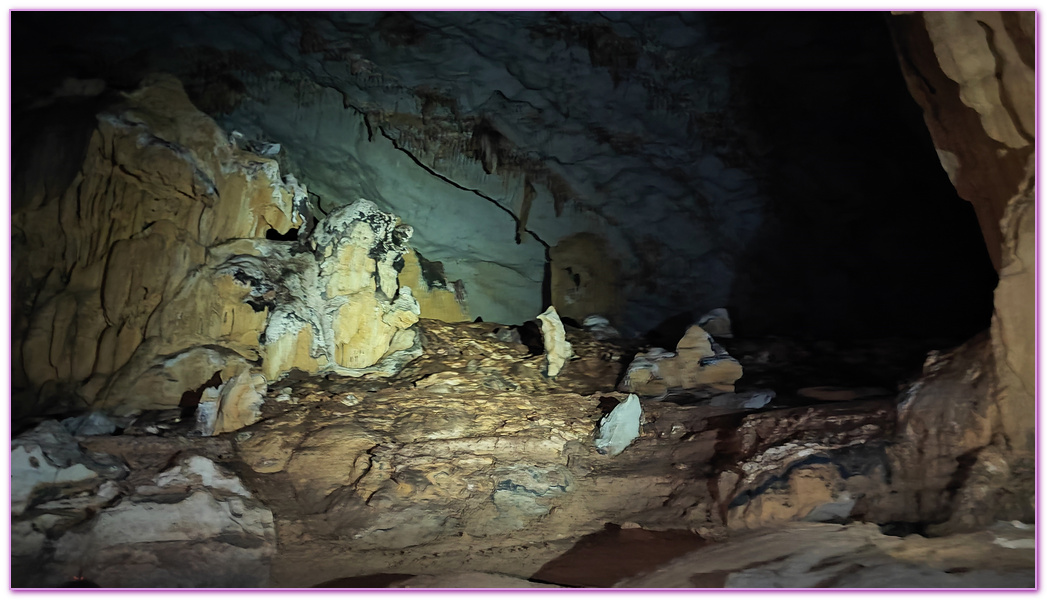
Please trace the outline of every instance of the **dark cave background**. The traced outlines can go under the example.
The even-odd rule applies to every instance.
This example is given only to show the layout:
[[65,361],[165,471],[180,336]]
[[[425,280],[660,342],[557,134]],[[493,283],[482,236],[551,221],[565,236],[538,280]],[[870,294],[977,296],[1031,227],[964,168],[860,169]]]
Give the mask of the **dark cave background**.
[[[844,339],[877,337],[942,338],[957,343],[988,327],[996,277],[971,206],[959,198],[937,158],[920,111],[905,87],[884,12],[712,12],[686,14],[680,19],[706,27],[717,46],[711,55],[730,72],[729,108],[692,130],[725,164],[742,169],[755,178],[764,201],[761,223],[747,244],[721,247],[721,259],[734,278],[726,298],[736,333],[747,336],[784,335],[809,339]],[[12,17],[13,206],[19,206],[21,190],[40,181],[57,190],[75,173],[93,116],[106,103],[119,100],[116,91],[133,89],[144,74],[159,68],[177,74],[198,106],[222,124],[228,107],[214,101],[216,89],[254,95],[237,75],[250,66],[202,68],[200,40],[211,37],[227,52],[259,13],[67,13],[18,11]],[[679,303],[662,299],[684,297],[690,283],[675,285],[663,278],[649,288],[665,328],[688,324],[713,305],[671,308]],[[62,99],[43,108],[33,107],[66,77],[105,79],[109,91],[91,100]],[[286,67],[281,39],[271,39],[272,56],[255,55],[259,72]],[[272,16],[295,25],[325,19],[324,13],[281,13]],[[563,13],[555,18],[575,20],[592,13]],[[382,32],[372,32],[376,44],[385,43]],[[296,155],[293,143],[285,142],[287,154]],[[629,78],[628,63],[619,76]],[[663,184],[652,174],[651,186]]]

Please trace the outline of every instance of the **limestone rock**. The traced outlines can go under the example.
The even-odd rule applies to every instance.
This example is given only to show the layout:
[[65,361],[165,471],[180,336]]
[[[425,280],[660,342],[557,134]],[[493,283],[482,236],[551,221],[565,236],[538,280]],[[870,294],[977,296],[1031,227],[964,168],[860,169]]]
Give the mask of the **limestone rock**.
[[239,427],[255,418],[260,380],[231,382],[249,369],[271,382],[294,367],[312,373],[331,371],[349,375],[393,372],[419,353],[413,326],[420,310],[409,289],[398,284],[397,271],[413,230],[365,199],[334,211],[296,243],[265,239],[270,229],[283,234],[304,224],[308,192],[292,175],[282,178],[275,160],[239,149],[212,120],[192,107],[179,82],[170,76],[156,76],[99,116],[79,173],[61,197],[42,197],[11,215],[16,228],[28,232],[18,252],[32,258],[18,269],[19,285],[41,289],[28,303],[24,339],[16,356],[31,388],[49,399],[61,389],[115,415],[177,407],[184,393],[198,390],[218,372],[225,383],[223,401],[204,421],[218,420],[216,432]]
[[762,408],[768,404],[774,399],[776,394],[773,390],[757,390],[743,393],[732,393],[720,394],[712,398],[707,402],[708,406],[745,410],[750,410]]
[[460,280],[456,282],[447,282],[442,263],[427,260],[414,250],[410,250],[403,255],[404,265],[399,276],[401,284],[410,287],[419,305],[419,318],[437,319],[447,322],[459,322],[471,320],[467,309],[464,288]]
[[622,289],[619,283],[619,266],[609,245],[603,237],[593,233],[583,232],[571,235],[563,239],[549,250],[550,264],[550,285],[553,304],[564,317],[580,320],[594,313],[618,317],[622,302]]
[[[1001,278],[994,297],[995,309],[991,328],[999,390],[1000,424],[1017,459],[1029,460],[1033,437],[1035,338],[1033,265],[1035,261],[1033,213],[1035,145],[1035,14],[1030,11],[945,11],[893,18],[902,67],[910,92],[923,109],[926,122],[938,154],[960,196],[973,204],[991,258]],[[947,88],[949,93],[934,93]]]
[[104,587],[260,587],[268,582],[269,560],[276,550],[272,513],[251,496],[236,477],[226,473],[206,457],[190,456],[168,471],[160,474],[149,485],[139,486],[135,494],[102,511],[83,526],[56,540],[50,578],[61,577],[60,573],[81,572]]
[[208,388],[204,390],[197,411],[197,431],[202,435],[215,435],[240,429],[256,422],[261,418],[261,408],[264,401],[264,395],[267,386],[264,376],[245,369],[216,388]]
[[117,426],[105,413],[94,411],[78,417],[71,417],[62,421],[62,425],[74,436],[82,436],[107,435],[111,434],[116,430]]
[[742,366],[712,340],[711,336],[698,325],[692,325],[678,344],[676,353],[669,353],[659,347],[637,355],[629,367],[620,387],[622,391],[633,392],[647,396],[659,396],[674,388],[692,389],[705,387],[724,392],[733,392],[735,383],[742,375]]
[[723,308],[716,308],[702,316],[697,323],[700,326],[707,332],[715,338],[733,338],[731,323],[727,309]]
[[882,534],[874,524],[837,525],[814,523],[794,523],[778,528],[736,536],[724,543],[713,544],[687,554],[650,573],[631,578],[616,585],[625,588],[683,588],[706,587],[749,588],[884,588],[940,587],[959,588],[1000,587],[1020,588],[1033,586],[1035,558],[1031,550],[1003,550],[993,542],[998,536],[991,531],[937,538],[926,538],[916,535],[900,538]]
[[464,572],[439,575],[419,575],[389,586],[395,588],[474,588],[497,589],[520,588],[560,588],[561,586],[531,582],[524,579],[496,573]]
[[1034,166],[1031,157],[1023,181],[1014,197],[1009,200],[1001,224],[1003,239],[1001,258],[1000,280],[994,295],[994,310],[991,331],[997,378],[1000,387],[998,404],[1001,412],[1001,423],[1009,444],[1016,453],[1029,457],[1035,445],[1035,388],[1036,384],[1035,349],[1036,312],[1033,302],[1036,290],[1036,247]]
[[639,436],[643,413],[639,398],[634,394],[630,394],[626,400],[622,402],[601,420],[598,434],[595,440],[595,445],[601,453],[608,453],[613,456],[619,454]]
[[570,343],[566,341],[565,329],[554,306],[550,306],[547,310],[538,316],[541,325],[543,341],[547,360],[547,376],[554,378],[559,374],[565,364],[572,357],[572,348]]
[[34,429],[12,440],[11,499],[12,515],[20,515],[41,498],[67,495],[80,491],[95,489],[107,479],[117,479],[126,474],[123,465],[109,457],[98,456],[90,457],[83,452],[76,441],[64,427],[55,421],[45,421]]
[[841,477],[833,465],[812,465],[793,470],[783,485],[768,489],[731,508],[728,515],[728,523],[731,528],[757,529],[803,519],[813,521],[835,519],[843,510],[842,519],[846,518],[854,502],[847,493],[843,492]]
[[994,386],[994,369],[991,343],[987,332],[949,352],[932,352],[925,364],[923,376],[905,392],[898,407],[897,435],[886,451],[891,479],[890,493],[877,492],[864,499],[866,518],[880,522],[894,521],[935,523],[936,533],[968,531],[985,526],[996,520],[1031,519],[1033,512],[1033,469],[1028,459],[1008,446],[1001,435],[999,396]]

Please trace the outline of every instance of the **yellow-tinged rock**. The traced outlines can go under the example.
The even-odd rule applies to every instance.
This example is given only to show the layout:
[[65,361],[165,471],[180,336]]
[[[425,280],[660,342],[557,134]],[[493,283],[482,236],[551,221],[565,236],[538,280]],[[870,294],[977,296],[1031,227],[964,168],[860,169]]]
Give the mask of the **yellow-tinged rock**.
[[705,388],[719,391],[734,392],[734,382],[741,378],[743,371],[739,362],[724,353],[718,354],[709,335],[700,326],[692,325],[679,342],[675,354],[660,349],[638,354],[630,365],[620,387],[621,391],[631,392],[646,396],[655,396],[663,394],[670,389],[688,389]]
[[441,284],[448,287],[440,287],[440,283],[431,285],[424,277],[419,259],[415,251],[411,250],[403,255],[404,266],[400,273],[399,278],[401,285],[410,287],[419,304],[420,310],[420,318],[436,319],[447,322],[459,322],[471,320],[468,315],[464,306],[459,302],[456,294],[445,281]]
[[217,371],[223,374],[224,405],[217,411],[216,431],[232,430],[251,420],[245,407],[261,397],[250,390],[295,368],[314,373],[332,369],[349,375],[395,370],[420,352],[413,329],[419,309],[408,288],[399,288],[396,268],[413,230],[365,199],[333,212],[300,244],[264,239],[270,229],[283,233],[302,224],[307,191],[291,176],[282,179],[276,161],[239,150],[211,119],[195,109],[174,77],[158,76],[99,118],[80,172],[67,189],[56,195],[31,192],[12,214],[12,223],[27,234],[17,247],[16,289],[34,291],[33,296],[18,298],[16,370],[21,383],[37,390],[80,390],[81,399],[120,414],[177,406],[184,392],[197,389]]

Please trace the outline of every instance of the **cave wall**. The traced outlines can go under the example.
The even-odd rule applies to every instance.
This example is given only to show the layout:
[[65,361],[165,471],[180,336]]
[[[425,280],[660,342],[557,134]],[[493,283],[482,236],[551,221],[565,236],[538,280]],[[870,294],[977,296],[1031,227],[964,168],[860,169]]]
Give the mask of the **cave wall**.
[[[57,83],[44,76],[60,67],[81,78],[98,77],[112,87],[134,86],[142,74],[159,68],[180,76],[192,101],[225,128],[272,147],[281,164],[307,184],[318,215],[363,196],[416,228],[412,246],[454,282],[464,317],[515,324],[532,318],[551,302],[565,315],[580,290],[548,280],[573,275],[604,259],[613,267],[585,287],[614,297],[578,306],[610,311],[625,333],[646,332],[670,316],[690,320],[717,306],[731,307],[737,327],[750,333],[819,336],[971,334],[987,322],[992,307],[982,291],[994,276],[982,249],[964,241],[965,207],[938,193],[954,193],[939,171],[924,130],[925,154],[898,122],[912,123],[911,105],[889,45],[884,13],[739,13],[346,12],[329,13],[96,13],[69,22],[58,16],[16,14],[16,41],[38,69],[18,68],[20,96],[49,93]],[[581,234],[597,241],[568,264],[550,269],[551,250]],[[849,152],[837,151],[839,143],[855,144]]]
[[1034,448],[1035,354],[1035,58],[1034,54],[1035,14],[1031,12],[989,12],[930,12],[892,16],[897,47],[909,89],[921,107],[943,167],[962,198],[974,205],[988,251],[999,273],[991,331],[1000,410],[999,425],[1010,448],[1023,454]]

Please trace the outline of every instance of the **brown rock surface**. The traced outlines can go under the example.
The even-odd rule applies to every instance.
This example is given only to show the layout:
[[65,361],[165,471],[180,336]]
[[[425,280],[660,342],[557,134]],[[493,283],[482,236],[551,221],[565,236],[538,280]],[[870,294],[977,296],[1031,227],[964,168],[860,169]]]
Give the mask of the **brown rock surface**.
[[951,352],[930,354],[925,365],[923,377],[911,387],[898,407],[898,432],[893,444],[886,447],[892,482],[889,495],[866,499],[870,506],[865,517],[878,522],[895,521],[936,524],[936,532],[965,531],[987,525],[998,519],[1031,521],[1033,515],[1032,464],[1023,456],[1010,451],[1001,434],[1001,400],[993,386],[995,370],[989,336],[984,334]]
[[712,337],[697,325],[692,325],[679,342],[675,353],[668,353],[660,349],[654,349],[646,353],[637,354],[620,386],[621,390],[648,396],[662,395],[671,389],[698,389],[703,388],[723,392],[734,392],[734,382],[742,377],[742,368],[739,362],[714,345]]
[[[291,178],[282,182],[277,162],[239,150],[213,122],[190,104],[177,79],[158,75],[100,116],[79,174],[60,198],[39,195],[11,215],[15,227],[24,233],[14,250],[20,258],[15,274],[17,290],[36,289],[34,296],[16,300],[16,334],[25,334],[15,358],[29,388],[47,400],[60,395],[68,405],[71,397],[118,414],[177,407],[185,391],[196,390],[217,372],[224,383],[250,370],[272,381],[292,368],[356,375],[374,371],[391,372],[418,353],[413,324],[417,321],[418,303],[397,282],[396,259],[406,251],[411,229],[364,200],[328,215],[308,237],[309,253],[296,243],[265,240],[268,230],[284,233],[302,224],[306,191]],[[218,432],[238,427],[252,419],[227,396],[218,412]]]
[[992,332],[1005,434],[1012,451],[1025,454],[1032,448],[1034,393],[1034,298],[1033,267],[1035,260],[1032,208],[1035,191],[1033,182],[1035,94],[1034,12],[946,11],[897,16],[892,18],[903,69],[911,93],[923,109],[931,137],[960,196],[974,204],[988,248],[1001,280],[996,292]]

